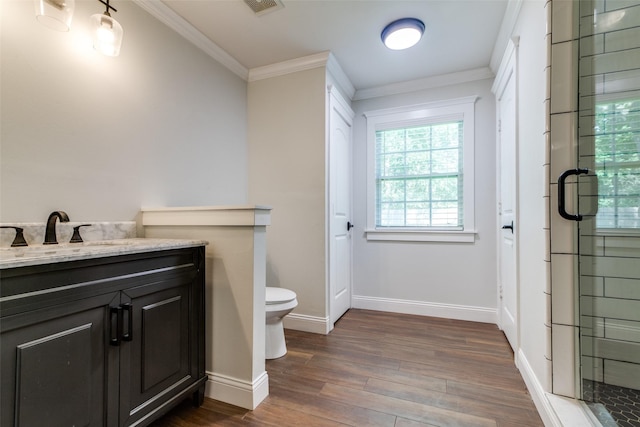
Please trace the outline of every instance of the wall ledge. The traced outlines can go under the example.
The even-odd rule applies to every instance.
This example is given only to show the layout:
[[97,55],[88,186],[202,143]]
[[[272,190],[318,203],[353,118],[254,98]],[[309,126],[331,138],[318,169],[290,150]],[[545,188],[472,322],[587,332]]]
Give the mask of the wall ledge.
[[255,205],[237,205],[233,206],[184,207],[148,208],[141,208],[141,215],[142,226],[256,226],[265,226],[270,225],[271,215],[271,207]]

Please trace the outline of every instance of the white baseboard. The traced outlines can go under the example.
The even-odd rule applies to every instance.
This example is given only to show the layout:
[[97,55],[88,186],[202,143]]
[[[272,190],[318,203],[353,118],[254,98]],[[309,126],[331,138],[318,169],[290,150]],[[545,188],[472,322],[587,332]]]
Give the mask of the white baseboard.
[[269,385],[267,372],[265,370],[253,383],[235,378],[218,374],[211,372],[207,372],[208,378],[205,390],[205,395],[213,399],[247,409],[253,410],[269,395]]
[[[497,309],[478,307],[423,302],[360,296],[352,296],[352,308],[430,316],[497,324]],[[327,334],[334,328],[329,317],[322,317],[299,314],[294,312],[286,316],[283,323],[285,328],[307,332],[322,334]]]
[[328,334],[333,327],[328,317],[323,317],[311,316],[293,313],[291,313],[285,317],[283,324],[285,329],[289,329],[321,334]]
[[524,353],[520,349],[517,359],[518,363],[517,366],[545,426],[550,427],[596,427],[601,425],[598,421],[591,417],[586,413],[584,404],[579,400],[556,395],[546,392],[535,374]]
[[547,393],[538,379],[522,350],[519,350],[516,359],[518,368],[537,409],[545,426],[550,427],[562,427],[562,424],[556,414],[553,410],[549,401],[547,398]]
[[435,303],[426,302],[373,297],[363,296],[352,296],[352,308],[392,312],[454,319],[497,324],[497,309],[491,308]]

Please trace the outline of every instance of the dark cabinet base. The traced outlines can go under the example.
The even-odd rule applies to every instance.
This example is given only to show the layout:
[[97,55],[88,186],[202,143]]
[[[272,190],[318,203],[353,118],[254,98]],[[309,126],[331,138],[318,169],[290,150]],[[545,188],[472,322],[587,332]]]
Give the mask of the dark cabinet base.
[[145,426],[182,400],[190,398],[197,406],[203,402],[206,378],[204,366],[204,248],[197,247],[2,270],[0,286],[0,372],[1,376],[0,423],[1,427],[66,426]]

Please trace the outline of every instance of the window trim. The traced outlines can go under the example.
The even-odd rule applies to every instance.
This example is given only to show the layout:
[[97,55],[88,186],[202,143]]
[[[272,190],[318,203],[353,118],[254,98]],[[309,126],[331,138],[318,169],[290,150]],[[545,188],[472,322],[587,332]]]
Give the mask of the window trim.
[[[367,240],[378,241],[444,242],[473,243],[475,239],[474,166],[474,138],[475,130],[474,119],[476,96],[467,97],[408,106],[369,111],[363,114],[366,120],[367,158],[367,225],[365,232]],[[464,212],[462,229],[399,227],[376,227],[375,223],[376,183],[376,146],[375,131],[396,126],[409,126],[419,124],[437,123],[453,117],[463,118],[463,206]]]

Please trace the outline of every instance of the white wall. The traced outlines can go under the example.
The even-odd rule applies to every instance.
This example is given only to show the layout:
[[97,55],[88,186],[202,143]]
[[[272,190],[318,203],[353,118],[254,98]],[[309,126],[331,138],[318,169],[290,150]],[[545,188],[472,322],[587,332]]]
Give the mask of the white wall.
[[[354,102],[356,116],[354,124],[354,222],[356,226],[354,236],[354,279],[353,292],[355,300],[360,299],[359,306],[370,307],[373,299],[383,308],[401,309],[397,302],[408,311],[420,314],[441,315],[478,320],[490,319],[495,322],[497,282],[496,263],[496,211],[495,170],[496,165],[495,134],[495,99],[490,90],[493,80],[489,79],[403,94],[376,98]],[[411,243],[366,241],[363,230],[366,220],[366,121],[362,114],[367,111],[471,96],[480,96],[475,106],[475,218],[477,234],[475,243]]]
[[545,100],[547,95],[545,74],[546,60],[546,15],[543,0],[522,1],[522,8],[512,35],[519,37],[518,130],[518,158],[519,228],[520,340],[520,356],[525,366],[521,365],[521,369],[530,369],[539,385],[546,391],[550,391],[550,362],[545,356],[550,354],[548,339],[551,331],[544,325],[547,320],[547,279],[545,219],[545,179],[543,166],[546,162],[545,157]]
[[36,22],[32,0],[3,0],[1,30],[1,154],[0,217],[2,222],[44,221],[51,210],[64,209],[73,221],[130,220],[135,218],[141,206],[213,205],[246,203],[247,194],[246,135],[246,83],[130,1],[119,1],[114,17],[124,26],[124,40],[120,57],[105,57],[93,50],[88,35],[89,15],[104,12],[104,7],[95,0],[77,0],[71,31],[65,34],[51,30]]
[[293,313],[321,319],[327,317],[326,296],[326,235],[325,220],[326,170],[325,139],[326,67],[312,69],[250,82],[248,90],[248,116],[249,200],[253,204],[273,207],[271,224],[267,230],[267,286],[285,287],[297,293],[299,305]]

